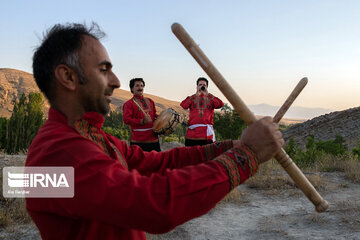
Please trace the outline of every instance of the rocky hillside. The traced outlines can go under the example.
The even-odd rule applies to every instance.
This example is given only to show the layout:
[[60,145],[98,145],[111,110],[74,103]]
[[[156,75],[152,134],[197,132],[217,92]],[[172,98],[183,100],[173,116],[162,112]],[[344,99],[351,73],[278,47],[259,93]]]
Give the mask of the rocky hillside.
[[[27,94],[30,92],[40,92],[33,78],[32,74],[18,70],[2,68],[0,68],[0,117],[10,117],[13,109],[14,103],[20,98],[23,93]],[[44,102],[44,110],[46,113],[49,106],[47,102]]]
[[[30,92],[40,92],[36,84],[32,74],[18,70],[5,68],[0,68],[0,117],[10,117],[13,109],[14,103],[20,98],[23,93],[27,94]],[[160,112],[167,108],[171,108],[175,109],[179,113],[184,114],[188,113],[182,109],[179,102],[168,100],[154,95],[146,94],[144,95],[152,99],[153,99],[156,104],[157,111]],[[132,94],[128,91],[120,89],[116,89],[113,95],[113,99],[111,105],[112,110],[122,111],[123,103],[132,97]],[[49,108],[49,104],[44,99],[44,113],[47,114]]]
[[284,139],[288,140],[292,137],[298,145],[304,147],[306,142],[306,138],[311,135],[314,135],[315,140],[327,140],[334,139],[336,135],[342,135],[346,140],[349,148],[353,148],[357,145],[357,141],[360,133],[360,107],[356,107],[347,110],[334,112],[317,117],[300,124],[296,124],[286,129],[283,133]]

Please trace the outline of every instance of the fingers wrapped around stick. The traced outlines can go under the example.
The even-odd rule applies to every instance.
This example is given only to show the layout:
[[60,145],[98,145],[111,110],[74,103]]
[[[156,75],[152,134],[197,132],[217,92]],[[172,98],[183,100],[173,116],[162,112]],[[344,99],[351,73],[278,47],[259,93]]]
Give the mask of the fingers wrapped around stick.
[[277,123],[274,123],[272,117],[265,117],[255,122],[243,131],[240,141],[245,144],[251,149],[252,149],[257,157],[258,161],[260,164],[266,161],[275,156],[275,155],[281,148],[285,144],[283,139]]

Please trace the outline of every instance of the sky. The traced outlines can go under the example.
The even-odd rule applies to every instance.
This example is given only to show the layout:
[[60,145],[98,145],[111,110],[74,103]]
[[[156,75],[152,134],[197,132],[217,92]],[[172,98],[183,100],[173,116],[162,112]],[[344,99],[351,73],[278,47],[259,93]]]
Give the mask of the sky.
[[[45,31],[56,23],[86,23],[97,22],[107,35],[102,41],[107,50],[114,65],[113,69],[121,83],[121,89],[129,90],[129,79],[142,76],[146,83],[145,92],[171,100],[180,101],[195,93],[197,78],[201,76],[208,77],[205,73],[171,32],[171,26],[175,21],[182,25],[246,104],[251,105],[263,103],[276,106],[281,106],[301,78],[307,77],[309,81],[306,87],[294,103],[295,106],[341,110],[360,106],[360,1],[354,0],[335,1],[331,0],[304,1],[286,0],[230,0],[166,0],[107,1],[77,0],[68,1],[22,0],[6,1],[0,0],[0,68],[13,68],[32,73],[32,57],[34,50],[40,43]],[[227,102],[214,84],[210,82],[209,91]]]

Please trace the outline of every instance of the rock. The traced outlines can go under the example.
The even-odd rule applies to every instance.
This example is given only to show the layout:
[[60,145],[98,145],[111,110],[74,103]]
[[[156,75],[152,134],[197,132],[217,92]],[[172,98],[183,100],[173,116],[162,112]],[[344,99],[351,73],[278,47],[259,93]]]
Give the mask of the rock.
[[286,142],[291,138],[295,139],[294,140],[299,146],[304,148],[308,137],[313,135],[316,141],[322,140],[324,141],[331,140],[335,139],[336,135],[343,136],[349,148],[349,150],[357,146],[357,144],[360,132],[360,107],[348,109],[347,110],[334,112],[317,117],[300,124],[296,124],[289,127],[283,131],[283,136]]

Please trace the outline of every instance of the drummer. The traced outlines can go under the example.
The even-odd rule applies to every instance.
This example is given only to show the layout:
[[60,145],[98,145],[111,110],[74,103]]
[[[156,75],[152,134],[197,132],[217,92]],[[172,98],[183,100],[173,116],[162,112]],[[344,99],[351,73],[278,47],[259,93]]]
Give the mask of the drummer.
[[160,148],[159,139],[154,133],[152,129],[153,123],[157,116],[155,105],[153,100],[149,98],[144,97],[143,94],[145,83],[142,78],[134,78],[130,80],[129,86],[133,96],[131,99],[124,103],[123,108],[123,119],[124,123],[130,125],[131,129],[131,134],[130,145],[137,145],[141,147],[144,151],[150,151],[154,150],[160,152]]
[[214,109],[221,108],[224,104],[221,100],[208,92],[208,80],[203,77],[199,77],[196,83],[196,94],[189,96],[179,104],[185,109],[190,109],[188,125],[189,125],[185,139],[185,146],[206,145],[206,144],[215,142],[215,133],[213,127],[213,123]]

